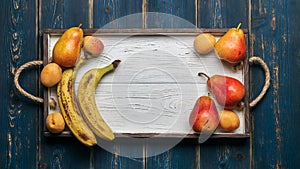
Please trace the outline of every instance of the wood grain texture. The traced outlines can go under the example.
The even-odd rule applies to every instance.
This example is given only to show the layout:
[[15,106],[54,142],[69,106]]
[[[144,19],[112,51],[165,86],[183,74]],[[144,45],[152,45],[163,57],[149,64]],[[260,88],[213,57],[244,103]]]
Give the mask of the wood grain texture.
[[72,137],[73,138],[66,138],[60,139],[54,138],[42,139],[42,143],[40,159],[38,163],[38,168],[42,169],[46,169],[51,168],[51,169],[72,168],[77,169],[88,168],[92,168],[93,166],[93,154],[91,150],[91,148],[84,146],[77,140]]
[[145,24],[147,28],[189,28],[196,27],[196,1],[194,0],[187,0],[183,1],[179,0],[149,0],[151,1],[146,1],[146,12],[148,12],[146,15]]
[[199,161],[200,151],[199,145],[195,144],[194,140],[184,140],[164,153],[153,156],[153,151],[155,151],[155,149],[164,148],[164,144],[169,141],[167,140],[161,140],[160,144],[158,144],[155,146],[152,145],[148,150],[146,155],[148,155],[148,157],[146,163],[146,168],[165,169],[198,169],[200,168],[200,164],[201,162]]
[[94,0],[93,7],[94,8],[93,13],[93,27],[96,28],[116,28],[114,29],[121,28],[143,28],[143,24],[142,5],[143,1],[141,0]]
[[122,141],[122,144],[117,144],[110,148],[112,149],[103,149],[99,147],[95,147],[94,150],[94,168],[133,168],[140,169],[144,168],[145,164],[145,160],[143,157],[144,150],[144,146],[140,144],[135,144],[135,142],[132,142]]
[[90,18],[90,5],[91,5],[89,1],[85,1],[75,0],[71,2],[72,1],[64,0],[40,0],[39,7],[39,23],[40,29],[41,31],[46,28],[68,28],[73,26],[77,26],[81,23],[82,24],[82,28],[90,28],[91,23]]
[[218,140],[213,140],[200,145],[200,168],[203,169],[219,168],[223,169],[230,168],[250,168],[250,164],[249,143],[249,139],[240,139],[234,140],[224,139],[220,139]]
[[[299,154],[297,151],[299,147],[299,116],[297,112],[299,108],[299,76],[295,75],[299,72],[299,50],[297,46],[299,45],[298,39],[299,23],[295,21],[298,16],[291,14],[299,9],[299,1],[276,1],[264,2],[263,1],[252,1],[252,38],[253,54],[261,57],[267,62],[270,69],[272,78],[271,85],[268,93],[258,106],[253,109],[253,117],[252,121],[253,127],[253,137],[252,141],[253,155],[253,168],[272,168],[276,169],[287,168],[295,168],[299,167]],[[263,79],[261,75],[262,73],[259,68],[254,67],[251,74],[252,80],[251,86],[253,86],[253,97],[259,92],[257,90],[262,84]]]
[[249,20],[248,16],[249,10],[249,1],[247,0],[217,0],[209,1],[201,0],[199,1],[198,2],[198,27],[203,28],[228,28],[235,27],[237,26],[239,22],[243,22],[242,28],[248,28],[248,24]]
[[[86,147],[80,143],[75,139],[71,139],[67,138],[58,140],[49,139],[51,140],[46,139],[43,135],[40,135],[39,141],[39,160],[37,161],[39,168],[79,168],[77,169],[89,168],[92,166],[91,161],[92,156],[90,148]],[[73,1],[61,0],[48,1],[41,0],[39,4],[39,28],[41,32],[48,28],[61,28],[68,29],[69,27],[78,26],[81,22],[83,28],[89,28],[91,24],[90,17],[90,7],[89,1],[83,1],[77,0]],[[44,121],[40,120],[40,125],[44,127]],[[40,119],[42,119],[44,119],[44,115],[40,115]],[[40,54],[43,55],[42,48],[41,49]]]
[[[198,20],[198,28],[230,28],[234,26],[241,21],[243,22],[243,27],[246,28],[248,27],[248,1],[245,0],[241,1],[233,0],[235,1],[225,0],[216,0],[212,1],[198,1],[198,12],[197,16]],[[246,168],[250,168],[249,164],[250,160],[249,154],[250,152],[250,147],[249,140],[245,139],[237,140],[237,144],[233,144],[234,140],[222,140],[215,143],[208,142],[204,144],[200,144],[200,168]],[[242,160],[237,160],[236,155],[238,151],[240,155],[241,153]]]
[[[37,3],[33,2],[21,1],[13,0],[15,1],[4,1],[0,2],[2,14],[1,15],[1,23],[6,25],[0,32],[1,37],[3,40],[1,44],[1,99],[1,113],[0,111],[1,125],[0,137],[1,147],[0,168],[36,168],[38,136],[38,130],[39,126],[36,122],[38,121],[38,104],[33,104],[25,98],[19,95],[17,91],[14,87],[13,80],[15,70],[22,64],[32,59],[38,59],[37,52],[37,40],[35,37],[37,36],[36,17],[36,12]],[[37,72],[29,69],[26,74],[22,74],[20,81],[25,89],[34,94],[38,95],[38,87],[36,78]]]

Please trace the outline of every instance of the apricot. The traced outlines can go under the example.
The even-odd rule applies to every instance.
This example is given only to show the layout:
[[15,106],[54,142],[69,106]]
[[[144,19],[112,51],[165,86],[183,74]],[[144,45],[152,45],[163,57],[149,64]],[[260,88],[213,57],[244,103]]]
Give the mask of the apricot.
[[240,127],[240,122],[239,118],[236,113],[230,110],[224,110],[219,113],[220,115],[220,123],[219,123],[221,127],[222,128],[227,131],[233,131]]
[[54,63],[49,63],[42,69],[41,74],[41,83],[46,87],[52,87],[58,83],[61,80],[62,76],[62,69],[58,64]]
[[104,46],[101,40],[96,37],[92,36],[85,36],[83,42],[83,48],[85,52],[94,57],[98,56],[103,52],[104,48]]
[[212,34],[208,33],[201,33],[203,34],[199,34],[194,40],[194,49],[200,54],[206,54],[210,52],[214,49],[214,45],[216,44],[216,40],[214,36]]
[[48,114],[48,115],[46,119],[46,126],[48,130],[52,133],[59,133],[63,131],[65,127],[65,122],[61,113],[57,112],[55,112]]

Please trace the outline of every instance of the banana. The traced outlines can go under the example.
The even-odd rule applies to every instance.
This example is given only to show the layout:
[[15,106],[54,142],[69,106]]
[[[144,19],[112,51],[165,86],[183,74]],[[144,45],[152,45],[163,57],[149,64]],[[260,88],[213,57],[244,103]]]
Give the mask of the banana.
[[85,73],[80,81],[78,88],[78,96],[77,96],[79,108],[81,109],[82,116],[85,120],[93,132],[98,136],[103,139],[108,140],[113,140],[115,137],[111,129],[110,128],[101,116],[97,108],[95,100],[95,91],[97,86],[103,75],[113,70],[117,67],[120,62],[120,60],[116,60],[112,62],[112,63],[105,67],[101,68],[96,68],[92,69]]
[[65,120],[67,125],[76,138],[81,142],[87,146],[92,146],[96,144],[97,142],[95,135],[93,133],[87,125],[83,120],[83,119],[78,111],[77,103],[73,101],[74,96],[72,92],[73,90],[73,78],[74,70],[72,69],[65,69],[63,73],[62,78],[57,87],[57,96],[60,109],[63,116]]

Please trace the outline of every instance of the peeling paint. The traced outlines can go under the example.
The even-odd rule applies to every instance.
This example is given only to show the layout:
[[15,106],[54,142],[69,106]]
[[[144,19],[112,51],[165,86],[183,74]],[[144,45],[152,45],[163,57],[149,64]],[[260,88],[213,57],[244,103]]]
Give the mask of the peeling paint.
[[[273,54],[275,55],[277,49],[275,44],[273,42],[271,48]],[[277,67],[278,69],[278,66]]]
[[277,17],[273,16],[271,21],[271,25],[273,32],[276,28],[276,18]]
[[147,0],[143,0],[142,3],[142,14],[143,28],[147,28],[147,21],[146,17],[147,7]]
[[285,31],[284,34],[282,36],[283,42],[286,43],[287,43],[287,33]]
[[196,147],[196,160],[195,158],[196,162],[196,164],[195,162],[196,166],[195,168],[197,169],[200,169],[200,146],[199,143]]
[[93,28],[93,0],[89,0],[89,28]]
[[8,144],[8,148],[7,151],[8,149],[7,154],[7,168],[11,168],[12,166],[11,165],[13,164],[11,164],[13,160],[12,159],[13,155],[12,157],[12,137],[10,132],[8,132],[7,137]]
[[117,169],[118,169],[118,164],[119,154],[115,152],[114,157],[114,168]]
[[[273,69],[273,90],[274,100],[273,104],[274,108],[274,113],[276,129],[275,128],[276,137],[277,149],[279,153],[281,149],[281,141],[282,143],[281,136],[281,128],[279,116],[280,116],[279,98],[279,67],[276,65]],[[282,158],[280,153],[279,155],[279,160],[276,161],[276,169],[281,169],[282,163]]]

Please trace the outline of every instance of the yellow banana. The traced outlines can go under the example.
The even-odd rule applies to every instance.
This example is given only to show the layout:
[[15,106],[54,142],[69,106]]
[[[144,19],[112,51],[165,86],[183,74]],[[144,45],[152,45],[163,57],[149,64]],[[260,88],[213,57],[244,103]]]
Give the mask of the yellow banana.
[[94,133],[101,138],[107,140],[113,140],[115,137],[111,129],[110,128],[101,116],[97,108],[95,100],[95,91],[97,86],[103,75],[113,70],[117,67],[120,62],[120,60],[116,60],[112,62],[112,63],[105,67],[101,68],[96,68],[92,69],[85,73],[80,81],[78,89],[78,104],[81,110],[82,116],[85,120]]
[[92,146],[96,144],[97,142],[95,135],[93,133],[87,125],[83,120],[83,119],[78,111],[77,103],[75,101],[74,103],[73,86],[73,80],[72,82],[74,70],[72,69],[65,69],[63,73],[62,78],[57,87],[57,96],[60,109],[63,116],[65,120],[67,125],[73,134],[79,141],[88,146]]

